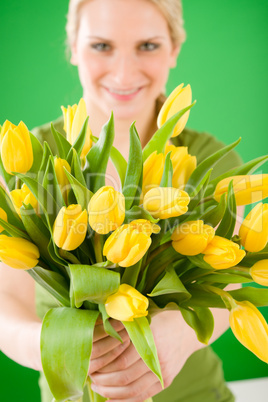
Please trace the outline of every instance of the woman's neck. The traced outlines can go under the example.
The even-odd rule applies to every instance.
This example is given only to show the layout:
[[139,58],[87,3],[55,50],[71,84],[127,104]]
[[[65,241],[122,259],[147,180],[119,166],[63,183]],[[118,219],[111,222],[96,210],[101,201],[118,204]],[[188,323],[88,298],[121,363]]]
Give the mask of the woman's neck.
[[[119,150],[126,159],[128,159],[129,143],[129,129],[134,120],[136,121],[135,125],[141,141],[142,146],[143,148],[150,139],[157,128],[156,123],[156,104],[151,104],[153,105],[149,106],[137,116],[135,118],[127,119],[116,119],[115,115],[115,137],[113,145]],[[85,99],[86,100],[88,115],[89,113],[89,122],[93,135],[98,137],[102,127],[108,120],[110,116],[106,115],[103,111]]]

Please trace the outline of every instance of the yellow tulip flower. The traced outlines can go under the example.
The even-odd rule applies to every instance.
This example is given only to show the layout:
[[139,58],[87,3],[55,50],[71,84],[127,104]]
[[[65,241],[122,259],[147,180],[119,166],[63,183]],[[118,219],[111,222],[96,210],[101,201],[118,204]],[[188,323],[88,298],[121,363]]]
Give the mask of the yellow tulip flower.
[[151,244],[151,239],[148,235],[147,228],[146,230],[144,224],[139,225],[139,224],[132,223],[136,221],[134,221],[130,224],[125,224],[121,226],[112,233],[106,241],[103,248],[103,255],[107,257],[108,260],[118,264],[118,265],[123,267],[127,267],[131,266],[135,264],[144,256]]
[[[163,105],[159,113],[157,120],[157,124],[159,128],[168,120],[174,115],[181,110],[188,106],[192,103],[192,93],[191,88],[189,84],[183,89],[183,83],[176,87],[166,100]],[[173,132],[172,137],[178,136],[183,130],[188,120],[190,111],[187,111],[179,120],[176,125]]]
[[160,232],[160,227],[156,224],[152,223],[149,221],[145,219],[138,219],[130,222],[129,224],[131,227],[132,228],[144,233],[148,236],[151,236],[152,232],[154,234],[156,234]]
[[219,236],[215,236],[203,252],[204,256],[203,258],[205,262],[206,262],[216,269],[223,269],[232,267],[236,265],[243,259],[245,255],[245,251],[240,249],[237,244],[229,240]]
[[10,197],[17,213],[20,215],[20,208],[22,207],[23,203],[27,205],[29,205],[29,204],[33,207],[37,214],[39,213],[39,205],[37,200],[25,183],[24,183],[21,188],[22,189],[16,189],[11,191],[10,193]]
[[241,239],[241,243],[247,251],[254,252],[258,252],[262,250],[266,245],[268,241],[268,204],[259,203],[253,208],[244,220],[241,226],[239,231],[239,235]]
[[134,318],[143,317],[149,315],[147,310],[149,305],[148,299],[133,287],[126,284],[122,284],[116,293],[109,296],[106,301],[105,306],[107,312],[109,316],[117,320],[124,321],[133,321]]
[[165,155],[171,151],[171,155],[170,156],[172,164],[173,170],[172,185],[173,187],[183,189],[185,185],[189,179],[192,173],[195,169],[197,164],[196,157],[188,154],[188,147],[177,147],[173,145],[167,145],[165,151]]
[[157,151],[154,151],[145,161],[143,165],[143,178],[142,191],[143,195],[147,193],[146,192],[155,187],[158,187],[160,184],[164,169],[165,159],[165,157],[163,153],[161,153],[157,154]]
[[97,191],[92,197],[89,202],[88,207],[89,223],[93,230],[100,234],[106,234],[118,228],[123,222],[125,218],[125,199],[123,194],[117,191],[111,186],[104,186]]
[[71,172],[71,168],[68,162],[65,160],[58,157],[55,157],[54,162],[54,166],[58,183],[65,203],[67,205],[68,194],[70,187],[69,181],[64,170],[64,167],[70,174]]
[[38,260],[40,256],[39,250],[36,245],[25,239],[21,238],[13,237],[9,237],[5,235],[0,235],[0,258],[2,262],[9,266],[13,268],[26,270],[30,269],[34,267],[38,264]]
[[190,201],[190,197],[185,191],[181,190],[171,187],[157,187],[148,191],[145,195],[143,201],[143,208],[151,214],[154,218],[165,219],[178,216],[185,214],[188,210],[188,205]]
[[210,242],[211,242],[215,234],[214,229],[210,226],[205,224],[200,220],[195,221],[189,221],[181,224],[177,226],[173,232],[171,237],[172,243],[173,248],[179,253],[183,255],[193,256],[202,253]]
[[[5,211],[3,210],[5,209],[0,208],[0,218],[7,222],[8,221],[7,219],[7,215]],[[0,234],[4,229],[0,224]]]
[[[77,106],[75,103],[73,106],[69,106],[66,108],[62,106],[61,108],[63,113],[64,119],[64,129],[66,133],[68,141],[73,145],[75,141],[81,130],[87,116],[86,106],[85,102],[83,98],[81,98]],[[85,158],[90,149],[92,144],[91,137],[91,131],[88,123],[87,127],[86,138],[84,146],[81,155],[81,159]]]
[[235,307],[232,307],[229,319],[231,328],[234,334],[239,341],[247,348],[252,352],[260,359],[267,363],[268,363],[268,326],[264,318],[257,308],[251,303],[247,301],[243,301],[241,302],[235,301]]
[[250,268],[250,274],[254,281],[259,284],[263,286],[268,286],[268,259],[264,259],[257,262]]
[[2,128],[1,133],[1,156],[3,163],[5,169],[7,173],[12,174],[12,172],[24,173],[28,172],[31,168],[33,163],[33,151],[30,136],[28,129],[25,124],[21,121],[18,126],[16,126],[9,122],[5,122]]
[[229,183],[233,179],[233,187],[235,195],[236,201],[237,206],[251,204],[260,201],[268,196],[268,174],[260,174],[258,175],[244,175],[229,177],[220,181],[217,185],[215,191],[214,196],[215,200],[219,202],[222,194],[227,193]]
[[73,250],[79,247],[84,240],[87,232],[87,211],[85,210],[82,211],[82,207],[78,204],[73,204],[66,207],[62,207],[58,214],[54,223],[53,230],[53,238],[55,243],[58,247],[68,251]]

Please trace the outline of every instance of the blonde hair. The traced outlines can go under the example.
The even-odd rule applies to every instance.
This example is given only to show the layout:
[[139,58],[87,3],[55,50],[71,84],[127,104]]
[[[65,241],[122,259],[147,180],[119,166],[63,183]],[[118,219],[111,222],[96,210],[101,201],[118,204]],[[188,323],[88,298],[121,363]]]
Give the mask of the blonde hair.
[[[156,5],[160,10],[166,19],[168,24],[171,36],[173,43],[177,46],[181,46],[185,40],[186,36],[185,31],[183,27],[182,8],[181,0],[146,0]],[[67,22],[66,26],[67,38],[67,44],[69,49],[76,39],[79,23],[79,11],[81,6],[91,0],[69,0],[69,7],[67,15]]]

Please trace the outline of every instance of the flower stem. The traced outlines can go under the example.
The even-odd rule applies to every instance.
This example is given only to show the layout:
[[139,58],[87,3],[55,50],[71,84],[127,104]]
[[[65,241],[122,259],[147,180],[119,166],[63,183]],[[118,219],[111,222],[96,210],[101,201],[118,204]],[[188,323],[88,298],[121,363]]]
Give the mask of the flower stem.
[[209,285],[207,285],[205,286],[206,290],[207,290],[220,296],[222,299],[227,309],[230,310],[236,307],[236,305],[235,301],[231,295],[229,293],[222,289]]
[[95,231],[94,238],[94,248],[96,260],[97,264],[99,262],[103,262],[102,247],[102,239],[101,235],[96,232]]

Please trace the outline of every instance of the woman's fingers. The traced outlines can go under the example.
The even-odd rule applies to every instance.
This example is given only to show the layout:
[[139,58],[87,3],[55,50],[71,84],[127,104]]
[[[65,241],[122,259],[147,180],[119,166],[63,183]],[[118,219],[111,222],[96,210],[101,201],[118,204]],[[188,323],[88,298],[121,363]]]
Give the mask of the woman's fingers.
[[109,352],[99,357],[94,359],[90,359],[90,365],[88,375],[90,375],[95,372],[101,370],[111,362],[114,360],[126,350],[130,344],[130,340],[126,338],[126,341],[121,344],[121,343],[116,347],[114,348]]
[[121,355],[115,359],[108,364],[104,366],[99,370],[99,373],[105,373],[116,372],[124,370],[131,366],[140,359],[140,357],[138,353],[132,343],[130,343],[123,353],[119,354]]
[[[129,399],[124,399],[125,402],[143,402],[147,399],[157,394],[163,390],[161,385],[160,382],[158,382],[154,384],[146,390],[140,395],[136,397]],[[122,402],[122,399],[115,399],[111,398],[110,400],[109,398],[109,402]]]
[[[105,331],[103,325],[103,323],[101,319],[99,319],[96,324],[94,330],[93,340],[94,342],[109,336]],[[117,332],[121,331],[124,327],[124,326],[121,321],[111,319],[110,322],[113,327]]]
[[[91,357],[91,359],[95,359],[100,357],[111,351],[113,349],[121,344],[122,343],[118,340],[110,336],[106,336],[106,337],[99,338],[99,340],[93,342],[93,347]],[[123,342],[127,340],[129,338],[126,330],[122,328],[122,330],[118,332]]]
[[141,401],[145,400],[141,398],[141,395],[146,395],[149,389],[151,389],[159,381],[155,375],[148,368],[148,371],[136,380],[129,384],[120,386],[116,381],[114,386],[108,386],[92,384],[92,389],[104,397],[113,400],[125,401],[131,399],[129,400]]
[[97,372],[90,376],[92,380],[97,386],[124,386],[129,384],[136,380],[142,376],[150,370],[148,368],[140,358],[139,360],[129,367],[121,371],[105,373],[99,373]]

